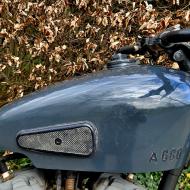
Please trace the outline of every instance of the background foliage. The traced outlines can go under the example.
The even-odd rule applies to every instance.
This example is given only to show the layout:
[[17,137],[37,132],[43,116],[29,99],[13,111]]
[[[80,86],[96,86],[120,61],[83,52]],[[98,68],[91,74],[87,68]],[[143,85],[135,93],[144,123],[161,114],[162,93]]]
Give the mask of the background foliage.
[[[142,0],[137,0],[133,1],[127,0],[30,0],[1,0],[0,3],[0,106],[19,98],[26,94],[58,81],[61,81],[79,75],[90,72],[94,72],[102,69],[113,52],[123,45],[135,43],[137,36],[150,35],[154,35],[162,31],[167,27],[179,24],[184,27],[190,26],[190,4],[189,0],[149,0],[149,2]],[[136,180],[138,180],[149,189],[154,189],[160,178],[160,173],[154,173],[152,174],[140,174],[136,176]],[[182,189],[189,189],[190,175],[188,170],[183,174],[179,188]],[[157,63],[167,66],[172,67],[173,63],[169,62],[165,56],[161,56]],[[19,161],[14,167],[22,166],[27,161]],[[139,57],[145,64],[149,61],[143,57]]]
[[[102,69],[107,60],[116,49],[124,45],[134,43],[137,36],[156,34],[168,27],[176,24],[180,24],[184,27],[189,26],[190,15],[189,4],[189,0],[149,0],[153,4],[149,4],[143,0],[129,1],[131,0],[29,0],[1,0],[0,7],[0,106],[5,104],[30,92],[41,88],[57,81],[63,80],[82,73],[93,72]],[[158,64],[165,62],[165,57],[160,57]]]

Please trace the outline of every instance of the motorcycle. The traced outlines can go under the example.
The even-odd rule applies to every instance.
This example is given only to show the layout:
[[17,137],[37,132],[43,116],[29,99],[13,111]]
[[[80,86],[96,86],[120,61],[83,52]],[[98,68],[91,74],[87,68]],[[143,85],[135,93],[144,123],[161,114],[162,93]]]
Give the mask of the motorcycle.
[[[32,94],[5,106],[0,109],[0,150],[11,150],[13,153],[0,158],[0,171],[2,178],[0,182],[0,190],[19,189],[31,189],[40,190],[48,189],[48,183],[56,183],[56,189],[75,190],[89,189],[98,190],[141,190],[145,188],[132,183],[128,178],[128,174],[132,173],[162,171],[163,175],[157,190],[174,190],[183,169],[189,165],[190,151],[190,74],[190,43],[190,29],[180,29],[178,25],[168,29],[156,36],[140,38],[137,44],[121,48],[114,54],[104,70],[57,84]],[[138,59],[129,57],[129,55],[149,55],[152,62],[156,62],[161,52],[168,54],[169,58],[178,63],[180,70],[176,70],[159,66],[141,64]],[[30,159],[33,167],[11,173],[7,165],[9,161],[26,157]]]

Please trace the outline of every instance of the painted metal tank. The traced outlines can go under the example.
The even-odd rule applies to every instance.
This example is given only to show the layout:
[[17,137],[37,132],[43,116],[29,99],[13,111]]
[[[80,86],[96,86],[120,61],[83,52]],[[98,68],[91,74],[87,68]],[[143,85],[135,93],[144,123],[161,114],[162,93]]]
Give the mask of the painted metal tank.
[[[0,109],[0,149],[5,149],[24,154],[29,157],[37,168],[105,172],[141,172],[167,170],[180,167],[185,164],[189,155],[190,143],[190,76],[184,72],[158,67],[133,64],[120,68],[110,69],[86,76],[76,78],[72,80],[63,82],[27,96],[11,104],[5,106]],[[33,151],[24,149],[17,144],[16,138],[19,132],[25,130],[45,129],[48,127],[61,126],[64,128],[65,124],[76,123],[90,122],[95,130],[96,142],[96,146],[90,156],[83,156],[46,152]]]

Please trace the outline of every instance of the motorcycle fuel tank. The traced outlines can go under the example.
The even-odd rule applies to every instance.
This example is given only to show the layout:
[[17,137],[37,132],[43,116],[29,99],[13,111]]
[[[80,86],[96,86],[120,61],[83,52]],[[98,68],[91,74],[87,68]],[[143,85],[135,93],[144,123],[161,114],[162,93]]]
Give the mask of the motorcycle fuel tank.
[[58,84],[27,96],[11,104],[4,106],[0,111],[0,149],[14,151],[28,156],[37,168],[85,171],[110,172],[141,172],[167,170],[180,167],[186,163],[188,157],[190,145],[190,77],[187,73],[159,67],[136,65],[136,64],[129,67],[107,70],[91,75],[78,78]]

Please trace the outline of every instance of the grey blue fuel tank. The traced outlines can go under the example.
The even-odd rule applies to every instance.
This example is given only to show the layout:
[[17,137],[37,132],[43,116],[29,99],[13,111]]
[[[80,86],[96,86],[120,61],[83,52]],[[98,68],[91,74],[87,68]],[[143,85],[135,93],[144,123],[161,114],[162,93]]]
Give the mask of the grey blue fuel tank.
[[[54,169],[85,171],[110,172],[140,172],[166,170],[177,168],[185,164],[189,155],[190,145],[190,76],[182,72],[159,67],[132,65],[134,66],[118,69],[108,70],[61,83],[32,94],[4,107],[0,111],[0,148],[10,150],[24,154],[30,158],[35,166],[39,168]],[[92,123],[95,133],[95,146],[93,152],[88,156],[81,156],[48,152],[32,151],[19,147],[16,141],[17,134],[21,131],[38,128],[43,129],[56,127],[55,126],[64,128],[65,124],[84,122]]]

